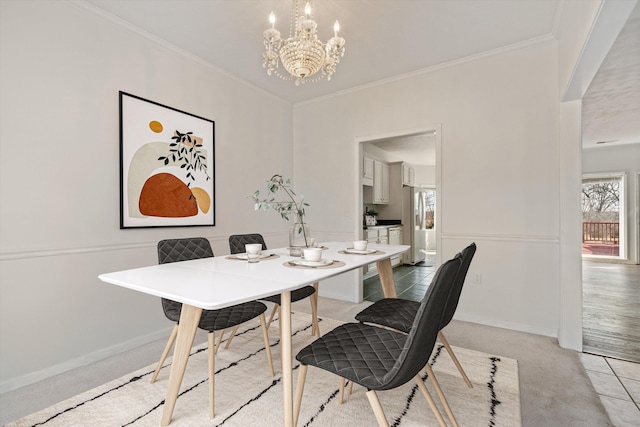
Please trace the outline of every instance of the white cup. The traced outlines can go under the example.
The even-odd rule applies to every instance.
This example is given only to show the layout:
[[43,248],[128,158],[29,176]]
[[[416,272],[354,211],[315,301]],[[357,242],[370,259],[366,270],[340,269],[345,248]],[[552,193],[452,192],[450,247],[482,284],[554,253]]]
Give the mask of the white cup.
[[245,247],[248,262],[253,263],[259,262],[261,252],[262,248],[262,244],[246,244]]
[[321,260],[322,254],[322,249],[318,248],[304,248],[303,250],[304,258],[306,261],[317,262]]
[[353,246],[355,250],[362,251],[366,250],[367,246],[367,241],[365,240],[361,240],[359,241],[355,241],[353,242]]

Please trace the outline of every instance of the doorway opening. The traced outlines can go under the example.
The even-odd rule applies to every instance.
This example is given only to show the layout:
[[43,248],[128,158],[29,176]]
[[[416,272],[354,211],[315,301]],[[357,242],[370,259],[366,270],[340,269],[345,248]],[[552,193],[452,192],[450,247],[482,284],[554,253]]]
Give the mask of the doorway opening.
[[626,263],[627,257],[627,219],[625,215],[627,203],[625,199],[626,174],[622,173],[584,175],[582,183],[582,196],[583,322],[583,351],[607,357],[611,357],[640,363],[640,318],[636,301],[640,300],[640,266]]
[[[363,239],[380,244],[402,244],[412,246],[401,258],[391,260],[395,276],[405,278],[407,289],[397,289],[399,296],[403,291],[414,292],[409,297],[415,298],[425,290],[425,280],[431,281],[429,267],[434,268],[438,263],[439,221],[440,206],[436,202],[440,180],[437,162],[440,152],[440,126],[410,132],[382,135],[358,139],[360,155],[359,206]],[[362,272],[362,299],[373,301],[383,295],[373,295],[381,288],[376,284],[377,274],[373,265]],[[396,278],[396,288],[399,282]]]

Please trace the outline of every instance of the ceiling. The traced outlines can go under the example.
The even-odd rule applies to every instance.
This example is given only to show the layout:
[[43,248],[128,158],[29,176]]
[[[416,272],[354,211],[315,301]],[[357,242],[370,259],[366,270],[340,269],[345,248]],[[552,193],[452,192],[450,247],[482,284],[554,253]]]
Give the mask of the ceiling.
[[386,152],[385,159],[389,161],[406,161],[416,166],[421,165],[432,166],[436,164],[436,140],[435,131],[422,133],[413,135],[399,136],[393,138],[369,142],[374,146]]
[[638,3],[611,48],[583,97],[582,109],[583,131],[583,148],[590,148],[631,143],[640,143],[640,3]]
[[[333,21],[340,20],[340,35],[346,39],[346,52],[331,80],[295,86],[294,81],[284,81],[275,76],[268,76],[262,65],[262,32],[269,27],[268,16],[273,9],[277,18],[276,26],[285,38],[289,32],[290,2],[286,0],[82,0],[76,2],[143,35],[180,50],[291,103],[297,103],[393,78],[423,71],[432,67],[516,45],[553,38],[557,12],[562,0],[317,0],[313,2],[314,18],[318,24],[319,38],[324,41],[331,37]],[[625,28],[585,96],[583,134],[584,142],[592,145],[599,140],[618,140],[610,145],[625,142],[640,142],[640,120],[630,121],[628,117],[640,117],[640,73],[638,35],[640,6],[636,6],[630,29]]]

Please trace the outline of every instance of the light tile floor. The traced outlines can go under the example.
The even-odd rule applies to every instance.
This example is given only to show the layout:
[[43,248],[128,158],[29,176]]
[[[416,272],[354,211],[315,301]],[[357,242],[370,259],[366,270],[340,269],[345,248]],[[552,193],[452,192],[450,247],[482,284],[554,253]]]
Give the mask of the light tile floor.
[[640,427],[640,364],[586,353],[581,353],[581,359],[594,387],[600,398],[614,426],[619,427]]

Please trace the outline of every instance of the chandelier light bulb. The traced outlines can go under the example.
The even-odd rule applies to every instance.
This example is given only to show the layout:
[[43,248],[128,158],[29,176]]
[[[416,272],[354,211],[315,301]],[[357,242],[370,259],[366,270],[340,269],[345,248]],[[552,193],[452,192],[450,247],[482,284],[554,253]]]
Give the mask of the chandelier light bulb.
[[269,22],[271,23],[272,29],[274,28],[276,19],[275,15],[273,11],[272,10],[269,16]]
[[334,31],[334,37],[337,37],[339,32],[340,28],[339,22],[336,20],[333,27]]
[[311,7],[309,2],[307,2],[305,6],[305,15],[308,19],[311,13]]

